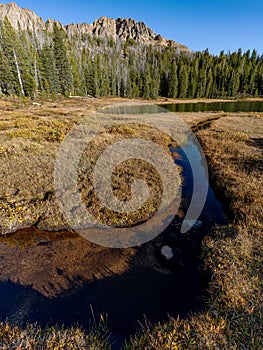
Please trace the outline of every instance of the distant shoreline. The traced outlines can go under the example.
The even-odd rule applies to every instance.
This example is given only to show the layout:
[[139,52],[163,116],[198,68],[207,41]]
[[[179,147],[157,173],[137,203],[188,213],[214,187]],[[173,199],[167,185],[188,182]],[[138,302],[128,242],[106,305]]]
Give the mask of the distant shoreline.
[[176,99],[161,97],[154,99],[134,98],[116,97],[112,96],[106,97],[100,97],[76,96],[65,97],[65,96],[50,97],[36,98],[26,98],[17,96],[11,97],[4,96],[0,97],[0,101],[14,102],[19,101],[23,102],[24,107],[31,104],[35,104],[38,108],[37,103],[41,104],[47,102],[55,102],[75,100],[86,100],[90,102],[95,100],[99,106],[100,104],[118,103],[124,102],[129,103],[141,103],[153,105],[154,104],[175,104],[198,103],[206,103],[229,102],[254,102],[258,101],[261,102],[263,101],[263,97],[255,97],[233,98],[220,98],[216,99],[208,98],[176,98]]

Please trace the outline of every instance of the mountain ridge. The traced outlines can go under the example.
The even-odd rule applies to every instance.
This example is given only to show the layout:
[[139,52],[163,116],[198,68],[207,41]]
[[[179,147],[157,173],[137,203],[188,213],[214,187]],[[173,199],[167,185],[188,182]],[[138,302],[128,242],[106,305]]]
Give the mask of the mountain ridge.
[[71,37],[85,35],[101,38],[108,37],[112,37],[115,43],[119,40],[124,41],[131,39],[138,43],[163,47],[168,46],[176,48],[180,51],[190,51],[186,46],[171,40],[165,38],[161,35],[157,34],[142,21],[137,22],[131,18],[119,18],[115,19],[102,16],[98,19],[96,19],[90,24],[84,22],[78,24],[74,23],[66,24],[65,25],[58,21],[49,18],[45,21],[33,11],[29,9],[19,7],[14,1],[7,4],[0,4],[0,24],[7,17],[14,29],[33,33],[41,43],[43,41],[46,33],[52,32],[55,23],[60,27]]

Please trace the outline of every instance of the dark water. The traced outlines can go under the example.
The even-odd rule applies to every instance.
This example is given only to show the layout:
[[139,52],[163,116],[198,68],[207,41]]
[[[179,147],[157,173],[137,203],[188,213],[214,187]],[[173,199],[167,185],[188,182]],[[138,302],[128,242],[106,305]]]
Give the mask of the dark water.
[[161,105],[161,107],[165,108],[171,112],[216,112],[220,111],[227,112],[263,112],[263,101],[238,101],[234,102],[233,101],[229,102],[217,102],[205,103],[201,102],[195,103],[187,103],[169,104]]
[[101,313],[108,313],[108,324],[114,340],[122,341],[135,331],[139,325],[138,320],[143,321],[145,315],[152,321],[166,320],[168,313],[175,316],[179,314],[183,316],[188,312],[201,310],[203,305],[199,295],[202,290],[199,273],[197,267],[187,266],[177,273],[168,275],[157,271],[153,268],[138,265],[121,276],[115,276],[94,282],[90,286],[88,283],[81,287],[60,297],[50,300],[28,287],[22,287],[9,282],[0,284],[0,293],[1,297],[0,310],[2,319],[7,319],[14,324],[18,323],[23,324],[37,321],[42,326],[56,324],[69,326],[76,323],[89,327],[93,313],[98,323]]
[[166,113],[165,109],[161,109],[162,106],[154,105],[121,105],[123,106],[113,107],[108,107],[99,111],[104,114],[112,114],[127,115],[131,115],[131,114],[135,115],[150,114],[161,113],[159,112]]
[[[168,314],[176,317],[178,315],[185,316],[190,312],[199,312],[204,306],[204,286],[199,269],[199,255],[201,241],[207,230],[216,224],[225,224],[226,222],[221,206],[210,187],[209,188],[206,203],[199,219],[202,223],[201,229],[193,230],[186,234],[180,234],[180,219],[178,218],[156,239],[138,248],[137,253],[130,262],[131,268],[121,275],[113,275],[90,283],[86,282],[81,286],[52,299],[45,297],[30,286],[24,287],[9,281],[0,283],[0,315],[2,320],[8,319],[12,323],[38,322],[42,325],[60,324],[69,325],[78,323],[87,328],[93,315],[97,321],[102,313],[108,313],[108,324],[117,348],[123,339],[134,333],[139,325],[138,320],[142,322],[145,316],[152,321],[162,321],[168,319]],[[190,164],[182,148],[170,149],[176,152],[181,156],[175,161],[183,167],[183,174],[184,182],[182,190],[183,198],[181,209],[185,213],[189,205],[193,189],[193,178]],[[176,250],[178,258],[174,265],[167,266],[160,258],[160,242],[171,246]],[[204,165],[197,146],[192,139],[188,141],[187,152],[196,162],[196,166],[201,171]],[[28,254],[26,248],[22,254]],[[35,264],[39,263],[36,256]],[[49,254],[56,254],[54,251]]]

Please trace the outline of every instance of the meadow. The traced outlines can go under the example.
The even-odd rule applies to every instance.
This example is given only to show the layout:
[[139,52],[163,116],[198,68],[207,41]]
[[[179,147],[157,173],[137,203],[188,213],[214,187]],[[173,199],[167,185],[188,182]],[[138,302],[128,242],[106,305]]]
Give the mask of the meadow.
[[[123,346],[124,350],[144,349],[263,349],[262,288],[262,252],[263,248],[262,233],[263,192],[262,179],[263,164],[262,155],[263,113],[245,113],[206,112],[202,113],[177,113],[192,129],[196,129],[196,135],[206,156],[211,186],[221,202],[228,219],[228,225],[215,227],[207,233],[202,242],[199,267],[207,286],[206,307],[201,313],[189,314],[186,318],[170,318],[168,322],[155,324],[145,321],[138,330]],[[28,99],[7,99],[0,99],[0,179],[1,183],[0,202],[0,219],[1,233],[6,237],[22,227],[34,226],[41,230],[58,230],[66,227],[55,201],[53,185],[53,172],[56,153],[60,144],[69,130],[85,116],[88,111],[122,102],[150,104],[174,102],[174,100],[164,99],[157,101],[108,98],[50,99],[33,101]],[[102,317],[100,322],[92,325],[89,330],[76,326],[71,328],[51,327],[43,329],[39,325],[13,326],[5,322],[0,323],[0,349],[111,349],[110,330],[107,326],[106,318]],[[156,140],[165,150],[172,141],[164,135],[158,135],[148,128],[128,130],[124,128],[115,130],[115,135],[124,136],[128,133],[133,136]],[[94,154],[116,139],[111,132],[102,135],[98,143],[92,146]],[[157,204],[155,197],[145,209],[141,217],[126,218],[126,223],[130,220],[142,221],[150,217]],[[116,174],[116,195],[123,199],[123,192],[127,191],[124,171],[119,169],[124,180],[122,186]],[[208,128],[197,127],[210,120],[210,124]],[[150,180],[158,187],[158,176]],[[99,213],[100,209],[97,203],[94,207],[94,213]],[[119,216],[111,217],[112,221],[118,224]],[[110,215],[106,213],[105,222]],[[134,165],[128,164],[131,170]]]

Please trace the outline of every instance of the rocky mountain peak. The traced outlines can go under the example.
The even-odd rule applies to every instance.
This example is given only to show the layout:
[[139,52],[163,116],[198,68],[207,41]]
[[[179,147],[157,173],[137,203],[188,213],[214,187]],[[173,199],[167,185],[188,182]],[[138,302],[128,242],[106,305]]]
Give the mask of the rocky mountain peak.
[[5,6],[10,7],[19,8],[17,4],[15,2],[11,2],[9,3]]
[[153,31],[153,30],[148,27],[142,22],[137,22],[131,18],[127,18],[123,19],[119,18],[116,20],[117,34],[117,35],[121,38],[125,40],[129,38],[134,40],[137,41],[141,41],[146,44],[151,44],[155,39],[156,35]]
[[11,24],[16,30],[29,31],[33,33],[34,33],[45,28],[45,23],[42,19],[42,18],[38,16],[32,11],[24,8],[20,8],[15,2],[12,2],[5,5],[6,4],[0,4],[0,22],[2,22],[6,16],[8,18]]
[[15,2],[11,2],[7,4],[0,4],[1,7],[14,8],[19,9],[19,7]]
[[97,36],[99,36],[106,37],[104,36],[113,37],[115,40],[116,34],[116,22],[115,20],[111,18],[107,18],[106,16],[103,16],[93,22],[92,27],[92,33]]
[[64,25],[59,22],[49,19],[45,22],[32,11],[24,8],[20,8],[15,2],[11,2],[8,4],[0,4],[0,24],[6,16],[15,29],[33,33],[40,42],[43,43],[45,31],[52,32],[54,23],[57,23],[70,37],[86,35],[104,38],[107,37],[111,37],[116,43],[118,40],[125,41],[131,39],[138,43],[147,45],[170,46],[176,47],[181,50],[188,51],[186,47],[171,40],[166,39],[160,35],[158,35],[142,21],[137,22],[130,18],[120,18],[114,19],[103,16],[96,20],[91,24],[84,23],[82,24],[76,24]]

